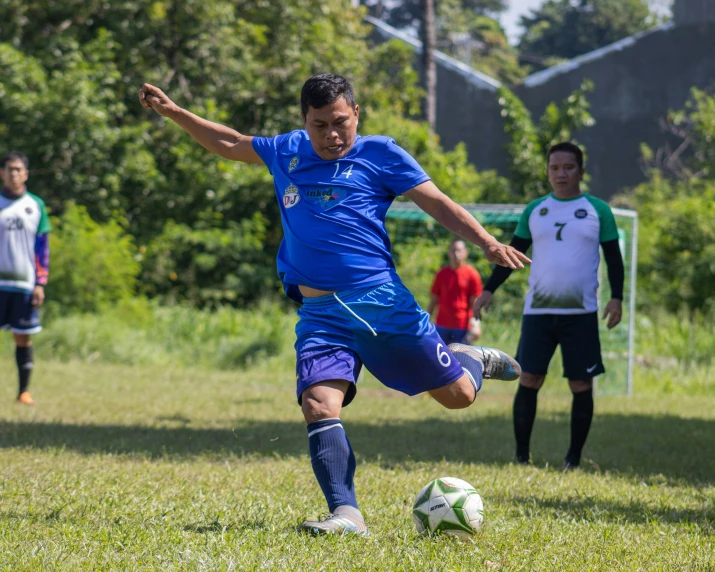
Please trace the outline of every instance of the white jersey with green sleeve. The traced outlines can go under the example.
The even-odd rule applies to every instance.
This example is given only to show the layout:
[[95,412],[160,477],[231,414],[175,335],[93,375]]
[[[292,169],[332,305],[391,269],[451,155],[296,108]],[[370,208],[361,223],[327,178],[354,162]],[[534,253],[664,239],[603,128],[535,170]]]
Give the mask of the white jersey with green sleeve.
[[37,235],[45,234],[50,231],[50,225],[44,202],[38,197],[26,191],[22,196],[16,199],[10,199],[0,193],[0,290],[23,291],[32,291],[35,286],[37,267],[35,248]]
[[586,194],[570,199],[558,199],[552,193],[528,204],[522,215],[515,232],[516,237],[532,240],[532,261],[529,279],[529,287],[525,302],[524,314],[584,314],[598,311],[598,269],[600,262],[600,243],[618,239],[618,232],[612,210],[606,202]]

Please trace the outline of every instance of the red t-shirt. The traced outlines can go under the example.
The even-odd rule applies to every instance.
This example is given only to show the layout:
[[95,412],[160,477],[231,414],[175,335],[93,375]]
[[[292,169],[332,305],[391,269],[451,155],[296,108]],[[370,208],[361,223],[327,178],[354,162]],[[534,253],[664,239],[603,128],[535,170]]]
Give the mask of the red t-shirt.
[[467,264],[455,270],[449,265],[437,272],[432,286],[431,293],[438,298],[438,312],[435,325],[446,328],[461,329],[468,329],[469,320],[472,316],[472,308],[469,303],[470,299],[480,295],[483,289],[481,278],[477,270]]

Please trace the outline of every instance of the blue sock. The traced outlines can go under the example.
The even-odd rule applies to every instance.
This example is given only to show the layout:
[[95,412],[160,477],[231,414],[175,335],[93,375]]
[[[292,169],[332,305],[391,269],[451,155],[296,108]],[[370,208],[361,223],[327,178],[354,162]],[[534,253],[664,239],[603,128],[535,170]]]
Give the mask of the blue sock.
[[358,508],[353,480],[356,466],[355,456],[339,419],[333,418],[312,423],[307,426],[311,460],[314,473],[324,494],[331,514],[338,506],[350,506]]
[[475,393],[478,393],[482,386],[483,378],[483,364],[479,360],[475,359],[467,352],[461,351],[453,352],[453,354],[462,367],[464,372],[467,373],[471,380],[475,389]]

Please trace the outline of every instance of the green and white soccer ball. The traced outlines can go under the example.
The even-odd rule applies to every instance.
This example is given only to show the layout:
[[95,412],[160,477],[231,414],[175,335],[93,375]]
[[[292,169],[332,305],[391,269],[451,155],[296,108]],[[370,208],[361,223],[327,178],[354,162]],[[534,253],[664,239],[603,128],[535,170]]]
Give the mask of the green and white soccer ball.
[[435,480],[427,484],[418,494],[413,507],[413,519],[419,533],[428,535],[432,535],[440,533],[464,538],[468,538],[480,529],[484,518],[484,514],[482,498],[474,487],[465,481],[457,478],[449,477],[443,477]]

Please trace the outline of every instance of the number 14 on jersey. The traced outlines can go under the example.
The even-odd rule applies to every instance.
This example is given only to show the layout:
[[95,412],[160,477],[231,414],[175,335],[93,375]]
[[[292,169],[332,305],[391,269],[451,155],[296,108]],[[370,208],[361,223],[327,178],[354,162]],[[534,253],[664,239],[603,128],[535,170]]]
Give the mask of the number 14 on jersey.
[[340,162],[337,162],[335,166],[335,171],[333,175],[333,179],[334,178],[345,175],[344,176],[347,178],[351,177],[353,166],[351,163],[346,169],[339,173],[340,166]]

